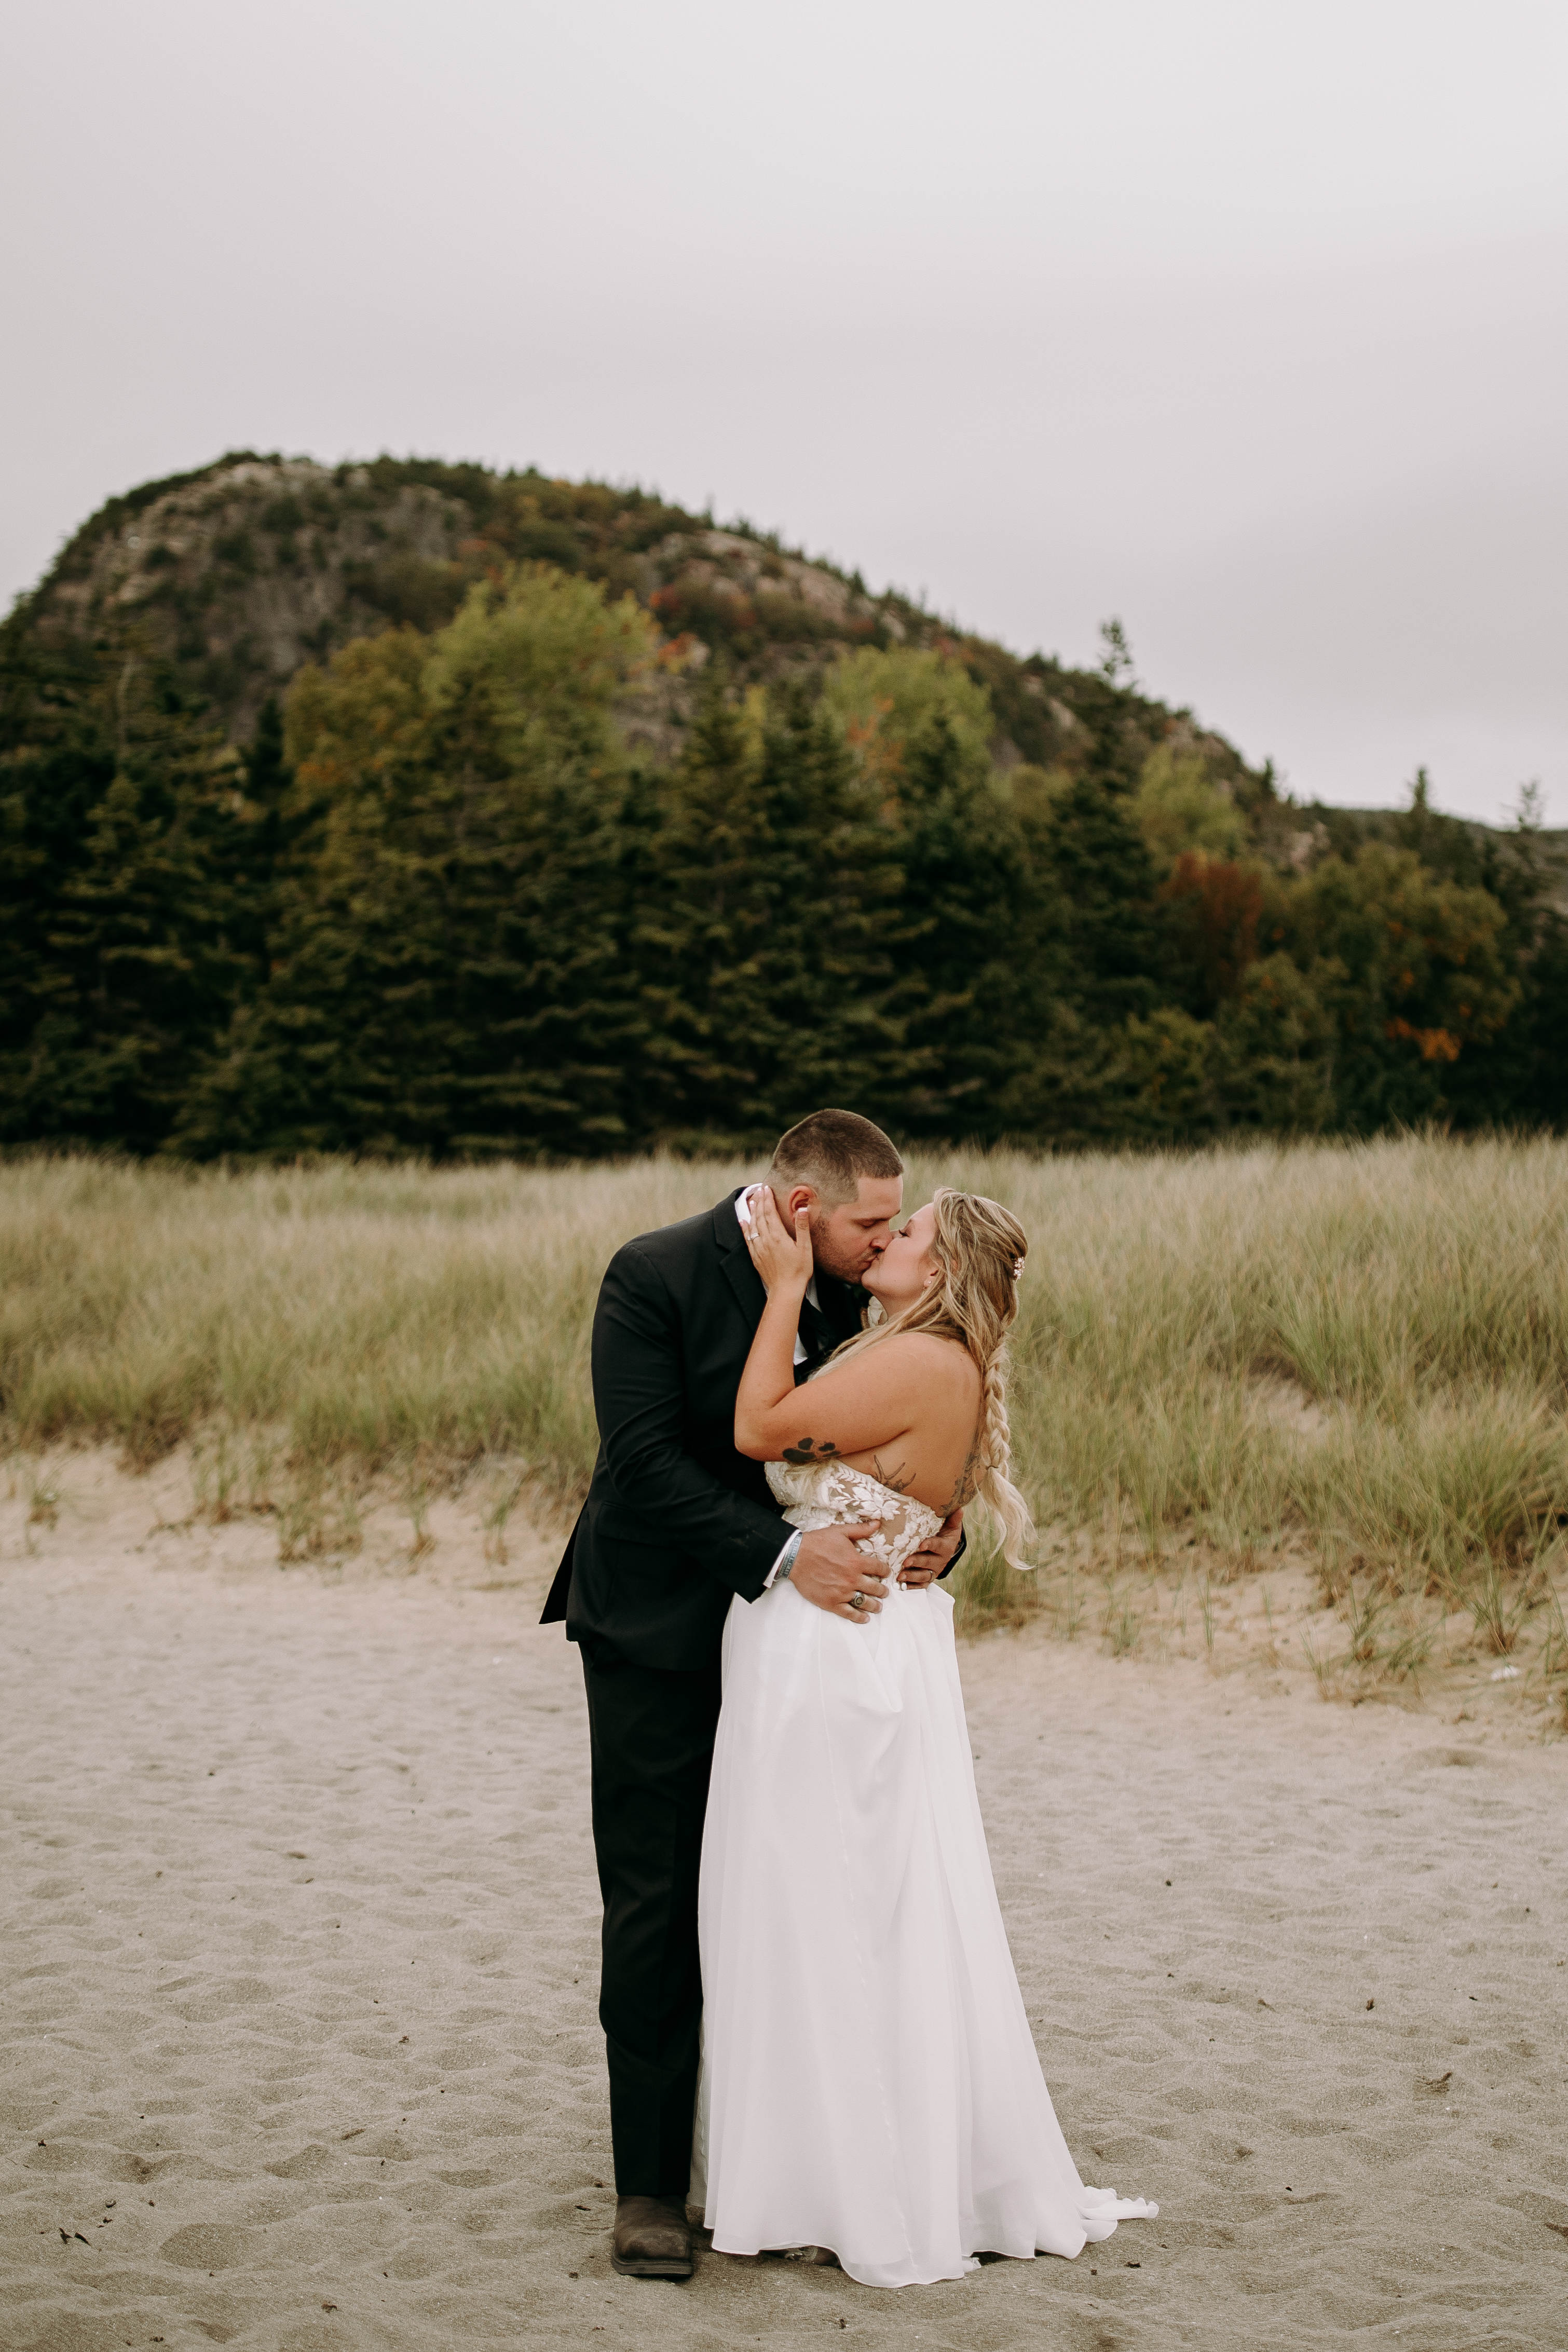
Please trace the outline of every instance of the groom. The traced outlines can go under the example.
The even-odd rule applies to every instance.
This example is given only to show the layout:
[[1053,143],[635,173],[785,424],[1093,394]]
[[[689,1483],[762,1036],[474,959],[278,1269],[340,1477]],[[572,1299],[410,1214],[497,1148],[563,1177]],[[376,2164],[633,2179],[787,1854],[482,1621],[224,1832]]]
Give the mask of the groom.
[[[706,1213],[632,1240],[615,1255],[603,1278],[592,1328],[592,1383],[601,1444],[590,1490],[540,1621],[564,1622],[582,1654],[590,1720],[594,1841],[604,1907],[601,2016],[607,2041],[617,2200],[612,2267],[630,2275],[685,2278],[693,2267],[686,2211],[702,2004],[696,1900],[703,1823],[720,1696],[719,1641],[733,1596],[753,1602],[783,1573],[805,1600],[854,1622],[848,1596],[863,1593],[869,1615],[887,1591],[874,1561],[855,1548],[878,1522],[792,1534],[768,1488],[763,1466],[735,1450],[732,1420],[739,1380],[766,1298],[737,1219],[744,1187]],[[855,1113],[818,1110],[782,1137],[767,1176],[789,1231],[800,1206],[809,1208],[816,1271],[802,1307],[795,1351],[798,1383],[862,1326],[859,1279],[886,1246],[902,1203],[903,1163],[887,1136]],[[905,1566],[906,1581],[945,1574],[963,1544],[957,1513]]]

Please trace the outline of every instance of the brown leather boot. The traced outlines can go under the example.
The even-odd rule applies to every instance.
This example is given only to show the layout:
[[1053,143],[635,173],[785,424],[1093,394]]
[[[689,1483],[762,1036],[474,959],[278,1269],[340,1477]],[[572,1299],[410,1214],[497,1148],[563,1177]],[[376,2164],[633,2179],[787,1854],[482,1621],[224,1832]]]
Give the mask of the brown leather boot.
[[634,2196],[619,2196],[612,2236],[612,2266],[616,2273],[632,2276],[672,2279],[687,2279],[693,2273],[692,2235],[683,2200]]

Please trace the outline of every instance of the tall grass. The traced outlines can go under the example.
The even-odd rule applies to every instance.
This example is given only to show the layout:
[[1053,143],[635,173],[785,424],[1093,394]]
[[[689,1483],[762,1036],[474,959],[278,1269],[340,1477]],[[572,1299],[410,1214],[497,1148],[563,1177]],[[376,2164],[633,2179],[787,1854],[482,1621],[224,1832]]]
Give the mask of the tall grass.
[[[915,1159],[906,1193],[913,1205],[939,1180],[989,1192],[1017,1210],[1032,1236],[1016,1342],[1013,1423],[1021,1474],[1047,1528],[1114,1528],[1156,1548],[1177,1528],[1238,1554],[1303,1529],[1325,1556],[1418,1588],[1456,1590],[1537,1559],[1568,1507],[1568,1146],[1551,1141],[1406,1139],[1149,1159],[966,1154]],[[13,1445],[107,1437],[142,1465],[184,1437],[267,1438],[305,1478],[418,1460],[433,1476],[482,1454],[505,1454],[564,1502],[582,1488],[593,1454],[586,1339],[599,1273],[624,1237],[708,1205],[751,1169],[669,1162],[550,1172],[327,1167],[244,1174],[140,1168],[80,1160],[0,1166],[0,1412]]]

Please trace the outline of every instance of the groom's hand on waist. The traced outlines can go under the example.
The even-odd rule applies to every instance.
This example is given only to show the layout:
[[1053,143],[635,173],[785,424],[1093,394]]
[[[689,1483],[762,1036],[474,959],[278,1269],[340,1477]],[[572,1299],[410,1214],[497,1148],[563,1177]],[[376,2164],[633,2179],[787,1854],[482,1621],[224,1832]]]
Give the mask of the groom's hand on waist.
[[963,1534],[963,1512],[957,1508],[947,1517],[941,1528],[907,1557],[898,1580],[910,1588],[923,1588],[946,1572],[950,1566]]
[[[875,1534],[882,1523],[879,1518],[852,1525],[835,1525],[805,1533],[791,1570],[791,1582],[802,1597],[822,1609],[852,1622],[862,1622],[880,1609],[887,1589],[883,1565],[856,1548],[859,1541]],[[851,1595],[859,1596],[855,1605],[851,1605]]]

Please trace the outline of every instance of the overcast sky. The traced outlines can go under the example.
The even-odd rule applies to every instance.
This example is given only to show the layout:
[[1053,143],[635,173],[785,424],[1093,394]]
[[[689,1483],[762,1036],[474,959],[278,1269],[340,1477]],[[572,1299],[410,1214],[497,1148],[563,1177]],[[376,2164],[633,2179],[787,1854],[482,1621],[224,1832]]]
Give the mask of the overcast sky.
[[1105,616],[1123,618],[1145,684],[1278,764],[1298,796],[1390,805],[1425,762],[1439,805],[1495,820],[1532,776],[1568,824],[1568,8],[1556,0],[13,0],[0,110],[5,424],[0,592],[24,589],[104,496],[243,446],[337,458],[389,449],[632,482],[759,522],[1013,645],[1091,660]]

